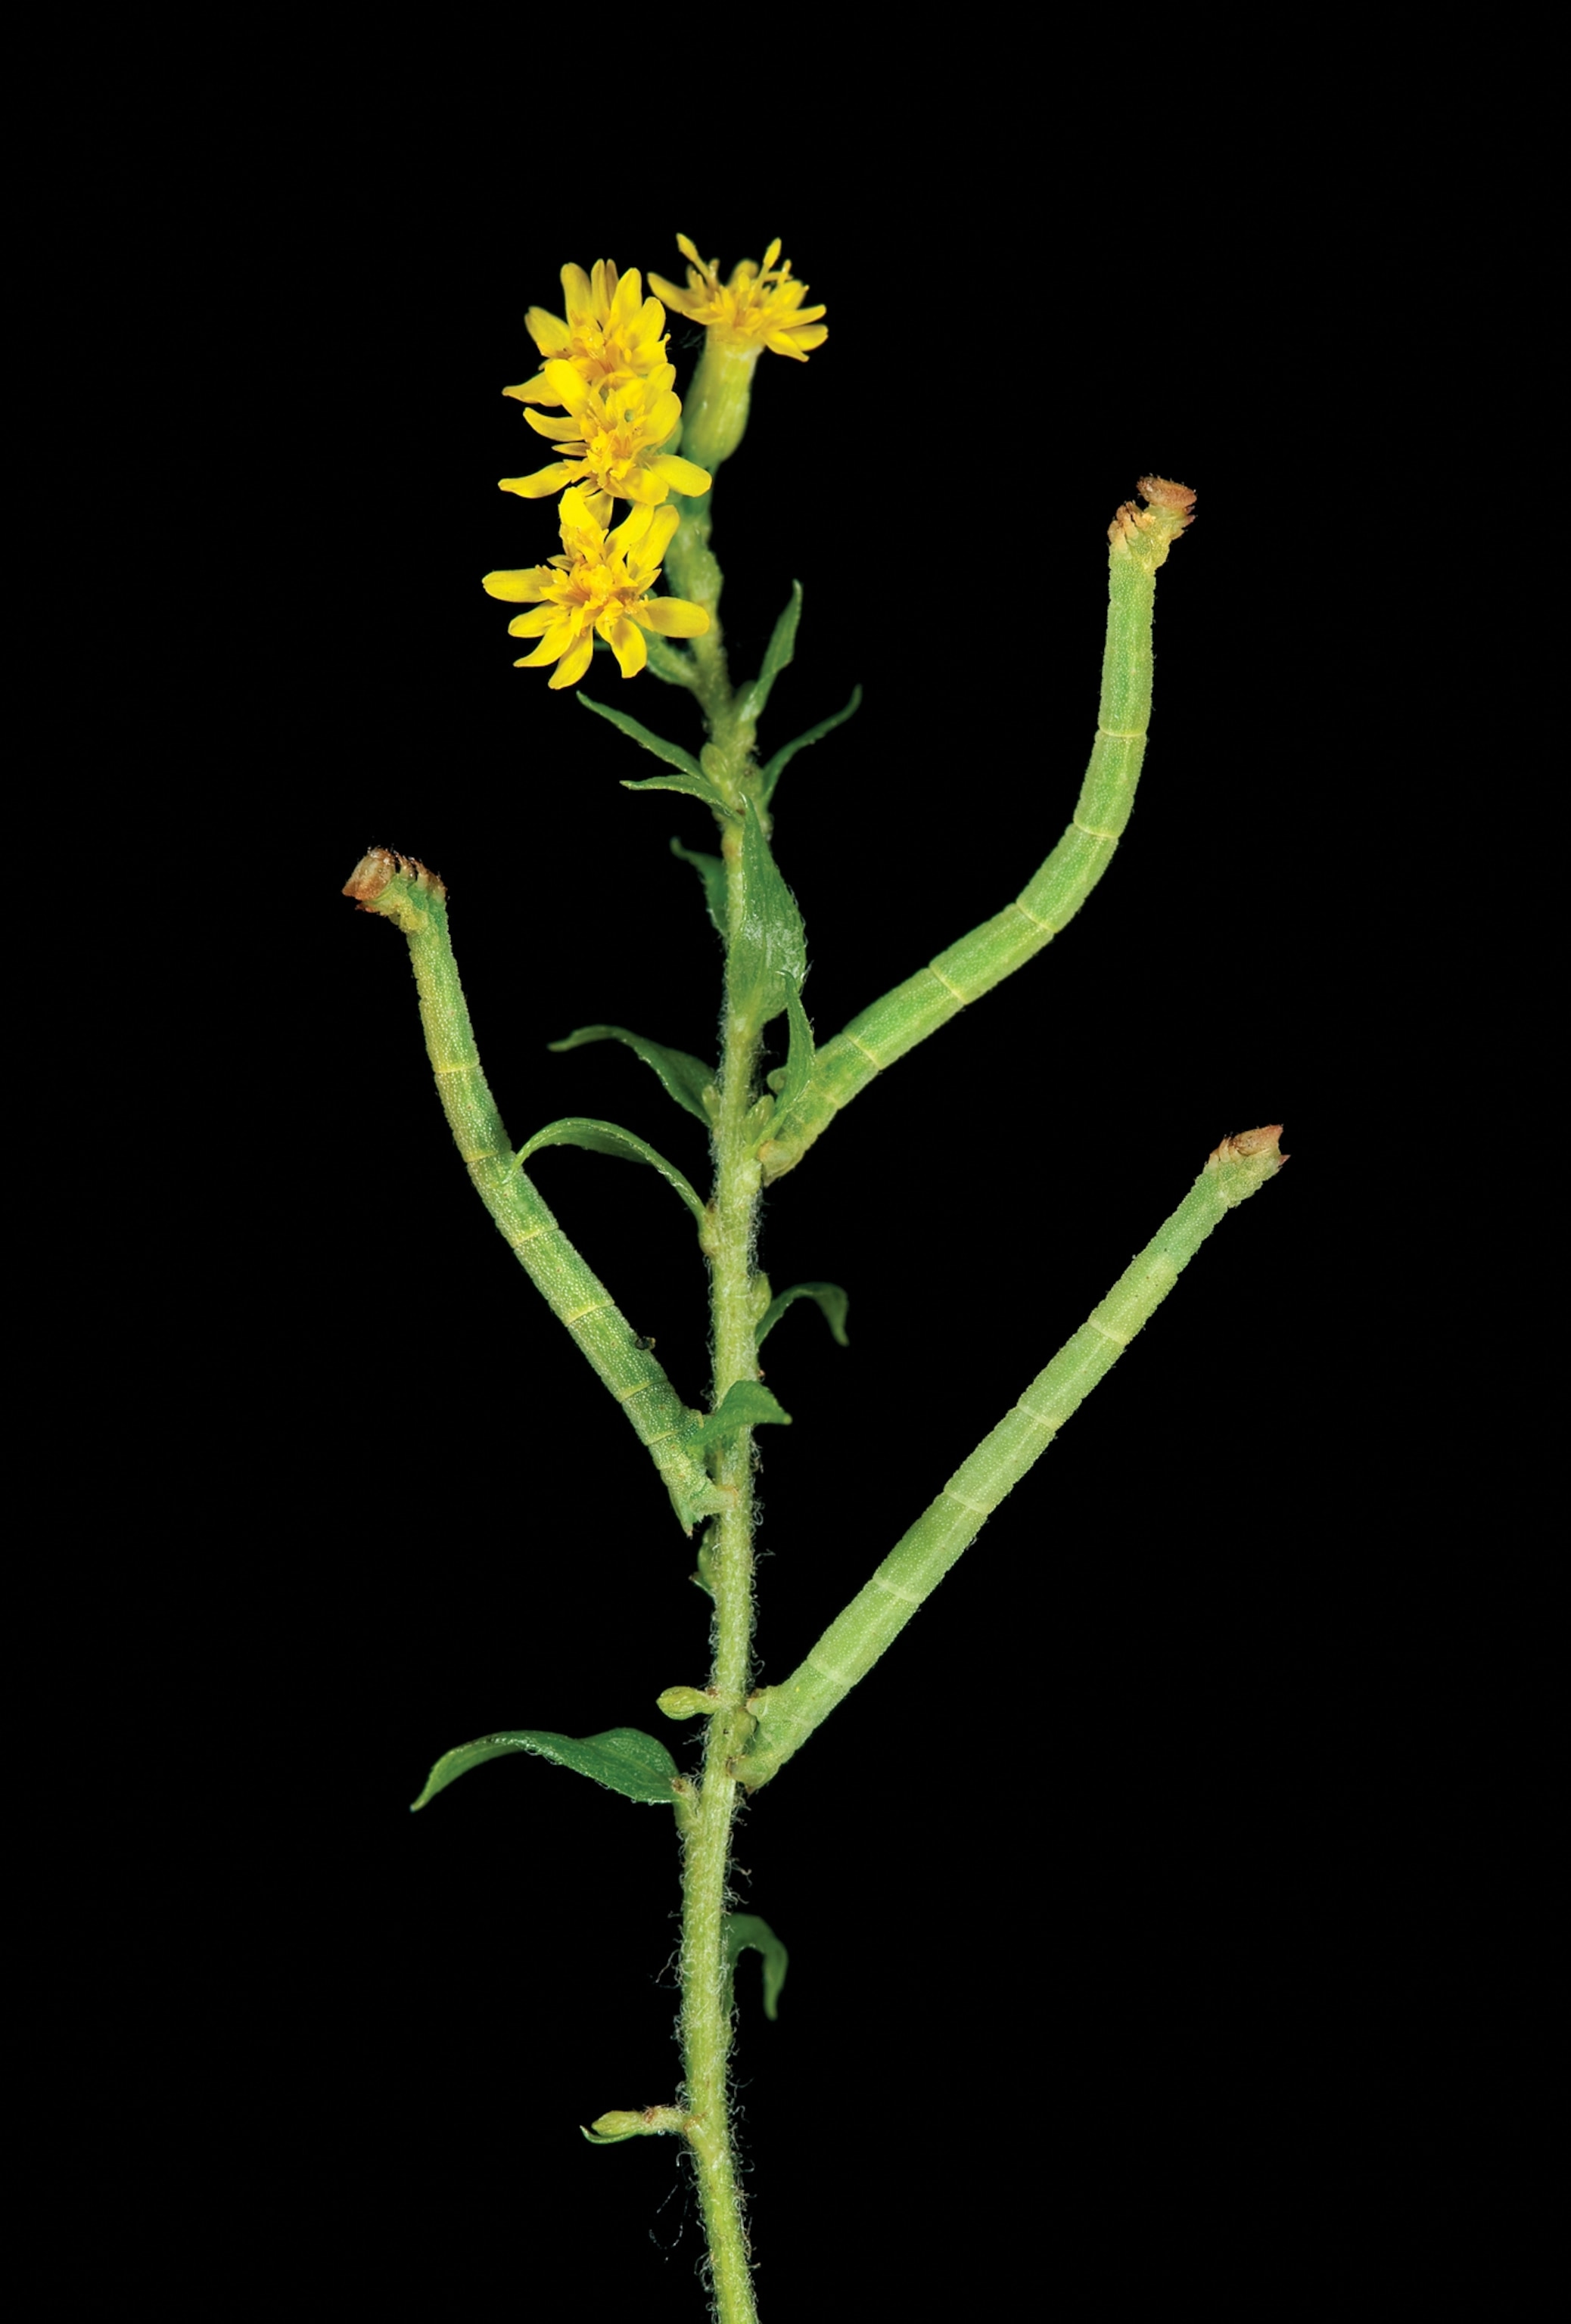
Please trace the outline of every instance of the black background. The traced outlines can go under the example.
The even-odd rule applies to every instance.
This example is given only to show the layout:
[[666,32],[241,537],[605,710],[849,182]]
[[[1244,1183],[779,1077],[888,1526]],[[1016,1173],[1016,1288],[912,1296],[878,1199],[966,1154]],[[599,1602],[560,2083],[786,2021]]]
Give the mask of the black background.
[[[1371,448],[1347,406],[1370,290],[1340,281],[1308,235],[1257,268],[1228,198],[1170,228],[1156,208],[1100,268],[1071,214],[1052,235],[1001,228],[974,124],[963,166],[902,178],[896,217],[873,170],[635,199],[486,146],[455,172],[460,124],[440,107],[380,128],[329,198],[283,203],[258,367],[273,484],[256,838],[288,857],[288,939],[253,1058],[269,1092],[276,1326],[249,1412],[263,1480],[218,1620],[268,1664],[262,1726],[288,1816],[257,1812],[254,1904],[269,1954],[262,1990],[237,1967],[233,2020],[255,2048],[282,2263],[470,2313],[699,2315],[701,2233],[672,2142],[592,2151],[576,2125],[675,2095],[677,1858],[670,1821],[531,1760],[486,1766],[411,1822],[406,1806],[444,1748],[501,1726],[661,1731],[655,1695],[705,1674],[707,1604],[654,1472],[470,1195],[430,1084],[402,939],[336,895],[365,845],[384,842],[439,870],[485,1067],[513,1137],[576,1112],[622,1121],[702,1181],[699,1132],[625,1051],[546,1052],[572,1026],[610,1019],[698,1052],[713,1045],[719,953],[672,836],[709,844],[697,804],[617,787],[654,767],[514,655],[480,574],[550,553],[550,510],[494,491],[543,456],[502,387],[534,367],[524,309],[557,306],[564,258],[679,272],[679,226],[728,265],[780,230],[832,334],[806,366],[763,357],[748,438],[714,496],[733,671],[752,669],[794,576],[807,592],[797,659],[771,703],[766,749],[865,689],[859,718],[792,765],[777,798],[776,853],[806,917],[819,1038],[1020,890],[1070,815],[1095,719],[1109,516],[1148,467],[1197,486],[1198,515],[1158,583],[1156,715],[1134,821],[1104,886],[1049,952],[863,1096],[767,1202],[762,1259],[776,1285],[825,1276],[851,1291],[848,1351],[799,1307],[771,1342],[768,1379],[795,1425],[763,1440],[758,1668],[780,1677],[1180,1198],[1219,1136],[1281,1118],[1293,1167],[1219,1231],[1153,1323],[870,1678],[743,1819],[736,1890],[791,1948],[780,2020],[763,2024],[745,1960],[737,2080],[764,2315],[1004,2314],[1029,2286],[1071,2314],[1332,2315],[1454,2264],[1473,2161],[1458,2094],[1480,2070],[1472,1997],[1492,1841],[1478,1708],[1495,1625],[1461,1489],[1438,1539],[1415,1509],[1388,1318],[1395,1263],[1371,1191],[1435,1070],[1420,961],[1368,891],[1357,735],[1381,704],[1376,634],[1340,516]],[[537,1163],[540,1188],[690,1401],[705,1379],[704,1273],[686,1215],[654,1174],[555,1150]],[[596,661],[585,687],[697,747],[684,698]]]

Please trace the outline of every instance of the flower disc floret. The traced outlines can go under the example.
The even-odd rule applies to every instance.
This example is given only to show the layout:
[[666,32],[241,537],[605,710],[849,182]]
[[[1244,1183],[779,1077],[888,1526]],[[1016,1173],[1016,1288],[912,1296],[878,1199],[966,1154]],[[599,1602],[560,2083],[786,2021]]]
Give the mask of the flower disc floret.
[[661,560],[680,520],[675,508],[640,505],[608,536],[591,512],[586,495],[575,487],[564,493],[559,509],[563,554],[535,568],[489,573],[482,585],[495,598],[535,606],[509,623],[510,635],[539,638],[540,643],[515,667],[558,665],[548,682],[553,690],[574,686],[588,669],[596,633],[610,645],[624,678],[635,676],[646,662],[645,629],[668,637],[697,637],[709,628],[707,610],[680,598],[648,596],[660,576]]
[[692,497],[709,490],[711,475],[688,459],[659,449],[674,433],[681,416],[681,403],[671,389],[675,367],[663,364],[649,378],[614,388],[587,386],[566,360],[552,359],[545,364],[543,376],[557,400],[567,408],[563,419],[525,411],[530,427],[556,444],[564,456],[531,476],[501,480],[501,488],[528,498],[543,497],[569,486],[582,487],[588,513],[602,526],[609,522],[615,498],[654,507],[673,489]]
[[[527,311],[526,327],[544,359],[568,362],[587,386],[620,386],[648,376],[666,362],[665,311],[657,299],[642,297],[642,274],[635,269],[620,277],[613,261],[598,261],[590,275],[571,263],[561,270],[567,312],[565,319],[537,307]],[[557,403],[562,400],[548,384],[544,368],[531,379],[502,392],[522,402]]]
[[829,336],[820,319],[827,307],[802,307],[808,286],[791,278],[789,260],[777,266],[781,244],[778,238],[769,245],[762,268],[748,259],[738,263],[726,284],[720,284],[717,261],[704,263],[690,238],[678,235],[679,246],[689,262],[686,291],[652,272],[649,282],[667,306],[708,328],[742,340],[760,343],[772,351],[802,361]]

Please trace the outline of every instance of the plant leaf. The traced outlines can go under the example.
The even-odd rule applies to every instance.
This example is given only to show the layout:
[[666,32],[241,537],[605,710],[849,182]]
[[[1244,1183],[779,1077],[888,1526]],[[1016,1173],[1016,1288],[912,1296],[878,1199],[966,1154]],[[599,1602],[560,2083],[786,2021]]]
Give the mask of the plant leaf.
[[845,1323],[848,1308],[848,1295],[840,1286],[824,1281],[807,1281],[791,1286],[773,1298],[755,1330],[755,1345],[761,1349],[767,1335],[792,1303],[803,1297],[812,1297],[821,1308],[834,1340],[842,1347],[849,1345]]
[[766,2017],[772,2021],[778,2017],[778,2003],[789,1965],[789,1952],[764,1920],[754,1914],[726,1914],[725,1933],[728,1987],[726,2000],[728,2008],[733,1997],[735,1966],[743,1949],[756,1949],[762,1956],[763,2007]]
[[655,1072],[670,1096],[707,1127],[710,1118],[703,1104],[702,1092],[715,1082],[716,1070],[694,1056],[651,1041],[624,1028],[608,1025],[593,1025],[576,1029],[567,1037],[547,1045],[552,1052],[562,1053],[599,1040],[613,1039],[622,1042]]
[[704,887],[707,910],[713,925],[724,941],[725,936],[726,901],[725,867],[720,856],[687,848],[679,838],[673,837],[670,844],[672,853],[694,867],[698,872]]
[[579,2126],[583,2135],[593,2144],[604,2146],[622,2143],[632,2137],[683,2132],[688,2119],[680,2108],[670,2107],[641,2110],[614,2109],[600,2116],[591,2126]]
[[702,1226],[707,1218],[705,1205],[687,1178],[649,1144],[615,1124],[585,1118],[564,1118],[538,1131],[518,1152],[516,1158],[522,1167],[535,1152],[550,1146],[568,1145],[644,1163],[655,1168],[679,1194]]
[[617,1728],[580,1740],[546,1730],[520,1730],[494,1734],[446,1753],[434,1766],[420,1797],[411,1804],[411,1812],[420,1810],[458,1776],[485,1761],[516,1750],[536,1755],[567,1766],[638,1803],[673,1805],[676,1798],[670,1785],[679,1774],[674,1759],[661,1741],[637,1729]]
[[775,752],[761,771],[761,795],[765,807],[769,804],[781,773],[797,752],[817,742],[854,715],[861,704],[863,689],[858,683],[846,706],[839,711],[822,720]]
[[807,972],[805,932],[799,908],[773,860],[756,807],[749,804],[743,832],[740,862],[743,893],[742,925],[727,960],[728,991],[732,1006],[756,1016],[759,1025],[765,1025],[788,1006],[783,978],[800,987]]
[[738,706],[742,717],[755,724],[762,718],[775,679],[791,663],[802,602],[801,583],[793,580],[790,598],[774,627],[759,675],[746,691]]
[[760,1382],[744,1380],[733,1383],[715,1413],[703,1417],[688,1437],[687,1449],[696,1457],[726,1443],[743,1428],[764,1424],[791,1425],[791,1416],[781,1407],[771,1391]]
[[642,780],[623,779],[622,787],[639,791],[672,791],[691,795],[701,799],[717,814],[734,821],[738,819],[739,810],[728,807],[718,790],[700,772],[693,776],[678,774],[666,778],[653,778]]
[[575,698],[635,740],[641,746],[678,770],[672,776],[624,781],[622,787],[640,790],[678,791],[699,798],[716,812],[735,820],[738,810],[730,807],[691,754],[679,745],[652,733],[629,715],[582,693]]
[[605,719],[658,758],[702,783],[708,788],[698,761],[682,747],[653,733],[628,714],[580,693],[577,697],[585,706]]

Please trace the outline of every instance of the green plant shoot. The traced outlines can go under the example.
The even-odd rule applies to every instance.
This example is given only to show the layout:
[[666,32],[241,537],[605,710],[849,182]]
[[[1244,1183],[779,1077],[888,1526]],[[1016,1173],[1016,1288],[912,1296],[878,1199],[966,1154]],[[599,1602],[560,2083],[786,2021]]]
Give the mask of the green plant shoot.
[[[1151,712],[1155,579],[1193,513],[1189,488],[1150,476],[1111,523],[1107,626],[1095,741],[1063,836],[1012,898],[817,1047],[801,1000],[808,953],[800,911],[776,861],[772,797],[787,763],[854,715],[860,694],[793,738],[762,737],[774,682],[793,657],[803,598],[796,586],[754,676],[734,682],[717,613],[723,578],[709,540],[716,472],[744,444],[755,364],[765,352],[804,362],[829,336],[776,244],[724,281],[684,236],[686,287],[602,263],[562,269],[566,315],[529,310],[541,369],[508,392],[554,456],[503,488],[526,500],[553,498],[560,553],[485,577],[491,595],[523,608],[510,625],[554,691],[576,688],[601,653],[626,681],[648,675],[693,694],[708,738],[696,757],[620,705],[580,696],[637,749],[625,788],[684,794],[710,821],[710,846],[676,848],[694,866],[725,952],[721,1052],[712,1063],[620,1025],[587,1024],[556,1045],[624,1044],[710,1136],[713,1181],[702,1194],[649,1143],[601,1119],[559,1119],[514,1147],[487,1087],[455,959],[443,881],[419,862],[377,846],[357,864],[344,891],[407,939],[436,1088],[465,1167],[503,1237],[643,1445],[683,1532],[702,1526],[698,1574],[713,1602],[707,1683],[649,1687],[666,1720],[703,1722],[701,1763],[684,1770],[659,1738],[632,1726],[579,1738],[521,1727],[448,1751],[414,1805],[422,1809],[468,1767],[504,1754],[548,1758],[637,1803],[671,1809],[682,1867],[682,2083],[668,2106],[603,2111],[584,2134],[598,2144],[670,2135],[692,2158],[707,2238],[714,2313],[726,2324],[757,2316],[739,2186],[730,2080],[737,1961],[744,1949],[762,1954],[765,2014],[776,2015],[788,1956],[768,1922],[727,1910],[727,1878],[738,1795],[770,1784],[880,1658],[1080,1405],[1127,1349],[1217,1225],[1280,1168],[1280,1124],[1226,1138],[1135,1259],[952,1477],[913,1481],[929,1502],[785,1681],[757,1690],[753,1669],[755,1431],[790,1418],[760,1378],[760,1347],[791,1303],[810,1298],[844,1343],[846,1294],[816,1279],[776,1294],[757,1264],[757,1213],[762,1188],[800,1166],[844,1109],[909,1052],[1040,954],[1069,923],[1109,868],[1134,807]],[[713,1374],[707,1394],[689,1403],[536,1191],[526,1167],[541,1148],[567,1143],[656,1170],[685,1211],[708,1265]],[[703,329],[702,350],[683,402],[668,353],[668,310]],[[785,1018],[786,1063],[761,1074],[765,1030]]]

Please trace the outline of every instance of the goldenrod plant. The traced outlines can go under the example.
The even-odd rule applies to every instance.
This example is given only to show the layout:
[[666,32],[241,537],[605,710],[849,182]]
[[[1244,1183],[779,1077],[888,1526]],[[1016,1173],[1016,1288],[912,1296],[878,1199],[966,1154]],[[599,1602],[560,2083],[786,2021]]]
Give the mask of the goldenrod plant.
[[[692,2159],[705,2225],[714,2314],[730,2324],[758,2315],[739,2174],[732,2064],[736,1961],[745,1949],[762,1954],[766,2012],[774,2017],[786,1970],[790,1908],[738,1912],[731,1861],[738,1806],[774,1780],[883,1655],[1085,1398],[1123,1354],[1217,1225],[1280,1168],[1279,1123],[1223,1138],[1165,1221],[952,1476],[912,1479],[920,1509],[846,1602],[825,1597],[822,1634],[793,1670],[762,1686],[755,1668],[755,1492],[761,1430],[790,1422],[761,1362],[768,1338],[796,1302],[814,1305],[835,1342],[846,1340],[847,1289],[818,1278],[775,1288],[763,1268],[759,1212],[766,1190],[809,1160],[854,1099],[880,1102],[892,1067],[1042,952],[1064,931],[1107,871],[1128,826],[1147,744],[1156,577],[1193,516],[1193,490],[1149,475],[1109,526],[1108,608],[1097,725],[1084,780],[1058,843],[998,911],[878,995],[820,1043],[804,1001],[809,945],[792,883],[806,884],[777,787],[804,749],[850,752],[858,692],[792,736],[772,730],[771,695],[795,654],[803,590],[795,586],[754,673],[734,679],[719,617],[722,576],[710,537],[718,472],[744,448],[756,367],[765,353],[801,364],[827,344],[825,318],[775,244],[727,276],[681,236],[686,287],[601,263],[563,267],[563,312],[529,310],[540,369],[507,392],[555,456],[503,486],[523,499],[552,499],[559,551],[484,578],[491,595],[513,606],[520,667],[584,704],[644,754],[624,788],[679,795],[703,844],[677,842],[725,951],[717,1056],[670,1047],[655,1023],[582,1025],[554,1045],[624,1044],[708,1138],[713,1179],[703,1192],[651,1143],[605,1119],[554,1120],[514,1145],[488,1089],[455,957],[444,881],[421,862],[378,844],[356,867],[344,892],[407,938],[435,1085],[465,1167],[504,1239],[647,1451],[674,1515],[672,1582],[699,1584],[710,1633],[687,1673],[655,1670],[630,1722],[658,1706],[663,1734],[631,1723],[582,1737],[522,1727],[481,1736],[437,1761],[416,1808],[485,1760],[527,1754],[587,1775],[631,1802],[670,1811],[681,1860],[681,2081],[664,2103],[627,2103],[633,2093],[589,2092],[592,2143],[670,2136]],[[668,1184],[707,1264],[713,1370],[707,1394],[675,1379],[541,1196],[528,1167],[543,1148],[571,1146],[648,1167]],[[661,731],[664,690],[692,696],[707,737],[696,754]],[[703,335],[685,397],[668,354],[673,316]],[[789,396],[770,415],[789,428]]]

